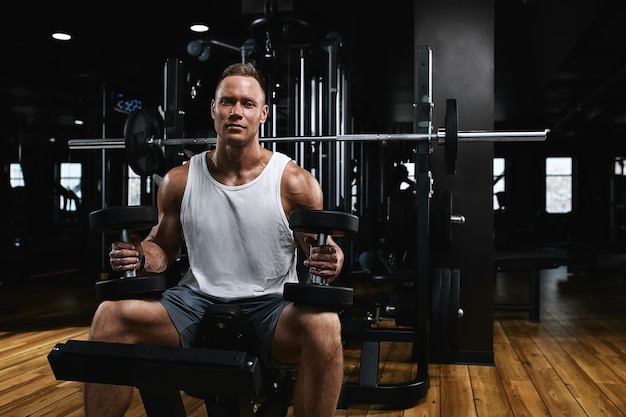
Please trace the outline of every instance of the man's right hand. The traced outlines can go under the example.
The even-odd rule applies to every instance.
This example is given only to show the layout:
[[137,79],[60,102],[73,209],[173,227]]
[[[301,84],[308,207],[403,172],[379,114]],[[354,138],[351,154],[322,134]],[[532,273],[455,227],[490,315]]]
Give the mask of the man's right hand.
[[143,267],[144,253],[139,237],[135,234],[130,234],[131,242],[118,241],[111,243],[111,250],[109,253],[109,260],[112,270],[118,272],[122,272],[132,270],[140,271]]

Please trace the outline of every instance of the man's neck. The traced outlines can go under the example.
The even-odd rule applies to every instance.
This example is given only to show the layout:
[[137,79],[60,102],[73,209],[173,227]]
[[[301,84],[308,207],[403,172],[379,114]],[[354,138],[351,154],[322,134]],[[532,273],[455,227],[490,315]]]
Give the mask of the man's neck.
[[258,143],[253,146],[238,147],[230,145],[218,146],[213,150],[207,153],[207,164],[210,172],[213,177],[220,182],[226,185],[241,185],[251,181],[257,177],[263,170],[269,160],[271,153],[263,148]]

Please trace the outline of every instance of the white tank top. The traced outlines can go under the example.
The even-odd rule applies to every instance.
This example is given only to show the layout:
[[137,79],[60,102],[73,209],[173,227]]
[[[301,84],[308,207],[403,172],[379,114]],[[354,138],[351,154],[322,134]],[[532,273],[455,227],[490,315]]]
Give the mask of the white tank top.
[[269,294],[282,293],[284,282],[298,282],[296,268],[296,242],[282,206],[280,192],[281,177],[290,158],[282,153],[274,153],[260,175],[249,183],[237,186],[228,186],[220,183],[212,177],[208,169],[205,151],[191,158],[186,186],[181,203],[180,218],[187,249],[190,267],[180,283],[205,294],[229,300],[253,297]]

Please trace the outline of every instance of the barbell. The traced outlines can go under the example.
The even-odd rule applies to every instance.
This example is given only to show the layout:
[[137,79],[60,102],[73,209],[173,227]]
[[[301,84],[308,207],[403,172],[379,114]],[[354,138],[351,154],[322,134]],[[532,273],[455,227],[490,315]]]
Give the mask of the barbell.
[[[146,109],[141,109],[130,114],[124,126],[124,138],[104,139],[73,139],[68,142],[69,149],[125,149],[128,164],[138,175],[149,176],[159,171],[165,164],[165,146],[185,146],[212,145],[217,142],[217,137],[177,138],[163,138],[163,123],[161,117]],[[372,142],[421,141],[434,141],[445,146],[445,168],[447,173],[454,174],[458,142],[514,142],[545,141],[550,130],[491,131],[485,130],[459,131],[456,99],[448,99],[446,107],[445,128],[439,128],[435,133],[366,133],[317,136],[269,137],[258,138],[262,142],[318,142],[341,141]]]

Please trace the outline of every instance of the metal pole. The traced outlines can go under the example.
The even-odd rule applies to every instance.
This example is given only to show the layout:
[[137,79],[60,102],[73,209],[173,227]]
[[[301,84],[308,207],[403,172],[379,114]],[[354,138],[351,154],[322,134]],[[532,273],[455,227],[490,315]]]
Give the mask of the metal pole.
[[[415,287],[414,301],[416,306],[415,327],[417,338],[413,351],[418,366],[417,373],[417,379],[423,382],[422,396],[426,396],[429,386],[429,377],[428,366],[430,354],[429,349],[429,317],[431,301],[430,292],[431,267],[430,262],[430,215],[430,201],[432,190],[432,175],[429,167],[430,143],[422,141],[416,145],[415,165],[417,226],[416,234]],[[416,53],[415,93],[416,107],[415,116],[416,120],[415,127],[417,133],[429,133],[432,127],[431,109],[432,105],[432,52],[429,46],[418,46]]]
[[[103,148],[100,154],[101,164],[100,168],[101,170],[100,176],[101,192],[101,208],[107,207],[107,175],[107,169],[106,165],[107,161],[106,152],[106,148]],[[102,137],[105,138],[107,133],[106,130],[106,123],[108,115],[107,112],[107,86],[104,82],[101,86],[102,114],[101,129]],[[101,267],[100,274],[100,279],[105,279],[106,275],[105,271],[108,265],[108,256],[105,255],[106,241],[106,236],[102,233],[100,240],[101,247],[100,260]]]

